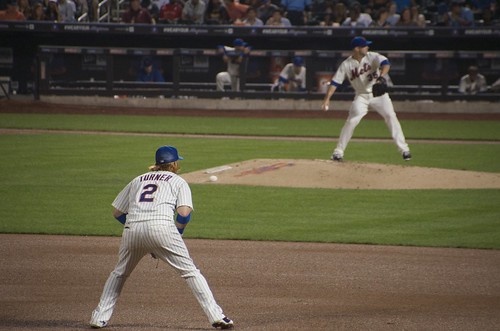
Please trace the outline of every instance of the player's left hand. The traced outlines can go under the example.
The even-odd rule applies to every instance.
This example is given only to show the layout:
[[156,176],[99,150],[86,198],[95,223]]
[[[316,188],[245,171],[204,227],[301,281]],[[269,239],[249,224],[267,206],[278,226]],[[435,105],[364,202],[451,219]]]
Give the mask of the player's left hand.
[[372,88],[372,93],[374,97],[377,97],[387,93],[388,88],[387,83],[385,78],[381,77],[378,77],[376,81]]

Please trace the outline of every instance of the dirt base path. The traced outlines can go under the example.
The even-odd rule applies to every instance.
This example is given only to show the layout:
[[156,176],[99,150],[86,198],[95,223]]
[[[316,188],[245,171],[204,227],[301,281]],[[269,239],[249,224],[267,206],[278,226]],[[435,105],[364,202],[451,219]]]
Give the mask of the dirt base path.
[[[198,240],[186,240],[194,260],[207,278],[218,301],[228,315],[235,320],[237,330],[497,330],[500,323],[500,251],[306,243]],[[105,280],[116,263],[119,237],[86,237],[1,234],[0,241],[2,260],[0,267],[0,330],[85,330],[92,310],[97,303]],[[184,281],[167,265],[145,257],[128,280],[110,323],[108,330],[211,330],[210,326]]]

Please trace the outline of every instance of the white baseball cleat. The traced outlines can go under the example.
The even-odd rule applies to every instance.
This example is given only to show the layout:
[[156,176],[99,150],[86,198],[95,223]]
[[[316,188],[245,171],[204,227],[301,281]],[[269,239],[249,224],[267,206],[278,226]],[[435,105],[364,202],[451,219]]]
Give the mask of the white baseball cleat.
[[222,318],[224,319],[215,322],[211,325],[215,328],[226,329],[230,329],[234,327],[233,321],[226,317]]
[[91,322],[90,325],[92,328],[98,329],[103,328],[107,326],[107,322],[103,321],[99,321],[97,322]]

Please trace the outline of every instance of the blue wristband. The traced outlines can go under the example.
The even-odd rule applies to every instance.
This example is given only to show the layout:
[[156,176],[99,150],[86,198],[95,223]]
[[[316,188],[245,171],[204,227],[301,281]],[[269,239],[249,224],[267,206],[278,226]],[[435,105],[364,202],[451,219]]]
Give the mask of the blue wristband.
[[119,216],[120,217],[115,217],[121,224],[125,224],[126,220],[126,217],[127,213],[125,213]]
[[191,217],[191,213],[186,216],[185,217],[180,215],[181,214],[177,214],[176,221],[181,224],[185,225],[189,222]]

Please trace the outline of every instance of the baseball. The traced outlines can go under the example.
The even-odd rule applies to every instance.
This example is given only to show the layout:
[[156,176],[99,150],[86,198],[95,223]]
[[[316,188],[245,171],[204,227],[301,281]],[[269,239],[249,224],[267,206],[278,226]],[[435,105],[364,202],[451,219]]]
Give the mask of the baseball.
[[214,175],[213,175],[209,177],[209,180],[212,182],[214,182],[218,180],[218,177]]

